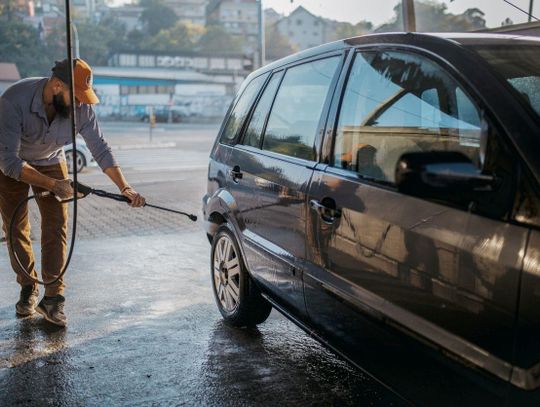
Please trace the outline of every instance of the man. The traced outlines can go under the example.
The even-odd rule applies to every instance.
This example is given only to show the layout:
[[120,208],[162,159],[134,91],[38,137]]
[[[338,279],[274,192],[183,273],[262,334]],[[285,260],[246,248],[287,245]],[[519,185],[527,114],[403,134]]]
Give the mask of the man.
[[[6,236],[14,210],[18,203],[28,196],[30,185],[34,194],[48,190],[60,199],[65,200],[73,197],[73,189],[68,178],[63,146],[71,142],[71,107],[69,77],[69,62],[64,60],[56,62],[50,78],[30,78],[19,81],[6,90],[0,98],[0,211]],[[77,132],[82,135],[99,166],[116,185],[122,194],[130,199],[132,207],[142,207],[146,200],[128,184],[103,137],[92,104],[100,103],[92,88],[92,71],[85,61],[78,59],[74,60],[73,75],[75,87]],[[68,209],[66,203],[61,203],[54,197],[49,196],[36,199],[42,218],[41,224],[42,274],[44,282],[53,280],[60,274],[66,258]],[[45,288],[45,295],[36,307],[39,293],[37,284],[19,272],[19,267],[14,258],[13,253],[9,252],[12,267],[18,272],[17,281],[21,286],[20,298],[16,305],[16,313],[21,316],[30,316],[36,309],[47,321],[60,326],[66,326],[67,320],[64,311],[64,283],[63,278]],[[30,226],[28,218],[28,207],[23,207],[14,222],[13,246],[22,264],[33,277],[37,278],[30,236]]]

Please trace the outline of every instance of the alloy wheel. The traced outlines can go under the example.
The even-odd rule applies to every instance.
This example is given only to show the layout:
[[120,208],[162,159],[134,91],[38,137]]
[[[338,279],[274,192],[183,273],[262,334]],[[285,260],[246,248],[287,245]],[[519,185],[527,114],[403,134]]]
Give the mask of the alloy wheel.
[[214,284],[217,296],[223,309],[228,312],[232,312],[238,307],[240,299],[240,263],[238,254],[232,241],[228,236],[221,236],[215,246],[213,269]]

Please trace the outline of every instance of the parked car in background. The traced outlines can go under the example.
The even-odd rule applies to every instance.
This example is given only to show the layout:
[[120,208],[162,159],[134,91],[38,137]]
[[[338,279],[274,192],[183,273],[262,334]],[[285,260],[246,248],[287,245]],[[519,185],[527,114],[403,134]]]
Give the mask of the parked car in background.
[[352,362],[376,376],[404,398],[420,405],[540,405],[540,39],[482,34],[407,34],[371,35],[334,42],[279,60],[252,73],[245,81],[226,116],[210,155],[207,193],[203,199],[204,224],[211,243],[211,279],[219,311],[231,326],[251,326],[264,322],[273,307]]
[[[76,148],[75,152],[76,158],[76,166],[77,172],[81,172],[85,167],[93,167],[98,166],[91,154],[84,140],[81,136],[77,136]],[[73,155],[74,153],[73,144],[69,144],[64,147],[65,155],[69,173],[73,173]]]
[[[169,114],[169,108],[156,108],[154,111],[155,119],[157,123],[165,123],[169,122],[169,116],[172,123],[180,123],[184,121],[188,118],[192,116],[189,110],[189,105],[185,106],[172,106]],[[140,118],[141,121],[146,122],[150,122],[150,113],[146,111]]]

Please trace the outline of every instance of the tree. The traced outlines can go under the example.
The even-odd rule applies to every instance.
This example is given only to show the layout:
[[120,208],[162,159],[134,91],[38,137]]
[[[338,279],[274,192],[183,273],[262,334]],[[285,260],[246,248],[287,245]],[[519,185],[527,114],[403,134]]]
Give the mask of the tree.
[[161,0],[141,0],[140,4],[144,9],[140,17],[140,22],[144,25],[146,33],[153,36],[157,34],[162,30],[171,28],[175,25],[178,19],[173,9],[163,4]]
[[332,39],[330,40],[335,40],[363,35],[369,33],[373,31],[373,24],[368,21],[361,21],[356,24],[346,23],[348,22],[339,23],[339,24]]
[[236,38],[229,34],[222,26],[216,25],[211,25],[206,27],[206,32],[201,37],[197,45],[198,50],[209,53],[215,52],[220,53],[224,53],[237,54],[242,52],[242,41],[238,38]]
[[267,25],[265,28],[265,40],[266,58],[269,60],[276,60],[297,52],[298,48],[290,44],[287,38],[282,35],[281,34],[275,25]]
[[33,27],[15,19],[5,20],[0,23],[0,54],[0,61],[15,63],[22,77],[33,76],[49,76],[53,60],[50,56],[51,52],[47,48],[40,40],[38,31]]
[[140,44],[140,49],[143,50],[166,51],[175,52],[192,51],[197,43],[204,34],[204,27],[188,23],[179,22],[173,28],[161,30],[156,36],[144,38]]
[[80,42],[80,51],[81,57],[87,61],[91,65],[106,65],[110,55],[124,48],[125,44],[126,31],[125,27],[112,17],[106,17],[97,24],[91,23],[87,21],[78,23],[77,26]]
[[[462,14],[457,15],[447,12],[447,5],[432,0],[416,1],[415,6],[417,26],[417,31],[452,32],[473,31],[485,28],[486,24],[483,12],[476,8],[468,9]],[[375,30],[376,32],[403,31],[402,8],[401,2],[394,7],[394,18],[388,23],[382,25]]]

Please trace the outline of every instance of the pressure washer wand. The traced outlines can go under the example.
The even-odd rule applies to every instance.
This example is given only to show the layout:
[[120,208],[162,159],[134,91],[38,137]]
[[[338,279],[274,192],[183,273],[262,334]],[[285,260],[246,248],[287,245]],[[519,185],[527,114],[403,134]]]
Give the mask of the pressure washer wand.
[[[130,199],[124,195],[112,193],[102,190],[92,188],[84,184],[77,182],[77,188],[78,192],[82,193],[85,197],[90,194],[96,195],[100,197],[116,200],[122,202],[131,203]],[[192,221],[197,221],[197,216],[195,215],[176,210],[146,203],[145,202],[144,206],[150,207],[161,210],[183,215],[187,217]]]

